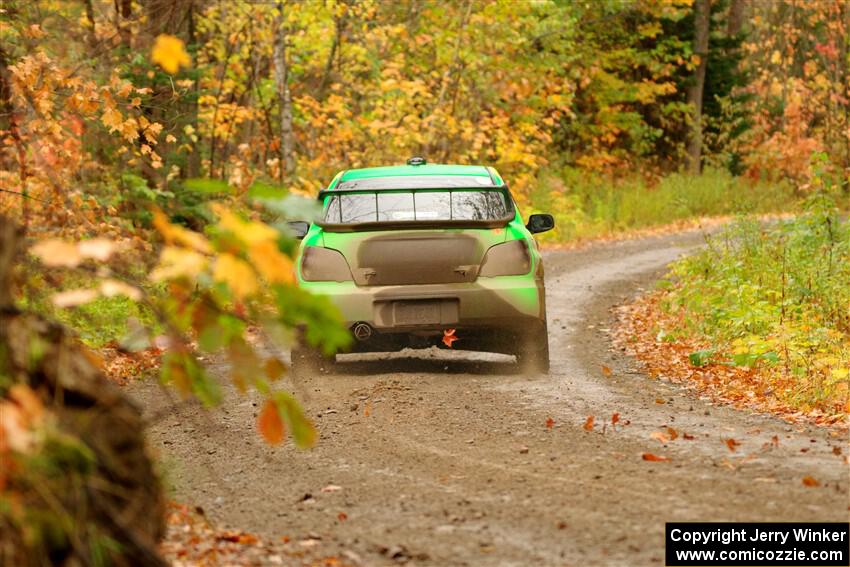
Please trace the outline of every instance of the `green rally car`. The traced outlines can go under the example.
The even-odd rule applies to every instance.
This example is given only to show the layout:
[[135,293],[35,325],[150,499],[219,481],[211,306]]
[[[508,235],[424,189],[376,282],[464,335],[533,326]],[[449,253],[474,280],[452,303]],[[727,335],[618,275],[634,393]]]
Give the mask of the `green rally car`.
[[[524,223],[505,181],[492,167],[428,164],[421,158],[412,158],[404,165],[342,171],[318,197],[323,205],[322,221],[294,228],[302,239],[297,265],[299,285],[313,293],[329,296],[341,311],[354,337],[352,352],[385,352],[447,344],[457,349],[511,353],[527,371],[548,372],[549,360],[542,258],[532,234],[553,229],[552,215],[534,214]],[[302,343],[292,351],[293,370],[304,373],[321,370],[328,361],[318,349]]]

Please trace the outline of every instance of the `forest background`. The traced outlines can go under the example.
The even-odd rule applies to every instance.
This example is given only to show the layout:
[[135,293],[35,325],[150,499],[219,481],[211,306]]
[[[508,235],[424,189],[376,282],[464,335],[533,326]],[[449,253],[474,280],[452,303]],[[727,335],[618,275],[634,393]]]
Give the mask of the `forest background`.
[[[811,189],[815,169],[827,169],[845,190],[850,147],[848,132],[848,4],[840,1],[649,0],[454,2],[147,0],[5,0],[0,17],[1,206],[26,222],[40,210],[50,214],[33,228],[49,232],[74,230],[91,211],[114,227],[150,227],[146,204],[152,202],[196,229],[208,219],[201,204],[212,194],[267,195],[285,191],[312,195],[342,169],[403,162],[412,155],[423,155],[430,161],[494,165],[505,176],[526,212],[548,209],[557,215],[559,230],[550,239],[571,240],[696,216],[787,209]],[[151,56],[155,48],[166,63],[160,66]]]

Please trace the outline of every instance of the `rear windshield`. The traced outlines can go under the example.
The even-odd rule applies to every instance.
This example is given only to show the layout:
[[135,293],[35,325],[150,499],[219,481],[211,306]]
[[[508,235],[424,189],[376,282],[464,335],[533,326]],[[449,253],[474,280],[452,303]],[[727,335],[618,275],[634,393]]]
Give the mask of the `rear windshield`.
[[326,223],[354,224],[359,223],[413,221],[442,221],[446,220],[491,221],[505,218],[509,212],[505,194],[499,191],[437,191],[354,193],[335,195],[330,198],[324,219]]

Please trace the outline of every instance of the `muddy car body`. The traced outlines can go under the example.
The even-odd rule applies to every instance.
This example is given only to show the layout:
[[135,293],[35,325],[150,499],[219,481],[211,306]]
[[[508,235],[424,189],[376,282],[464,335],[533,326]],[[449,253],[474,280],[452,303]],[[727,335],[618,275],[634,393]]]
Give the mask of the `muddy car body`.
[[[554,224],[550,215],[533,215],[524,223],[509,190],[500,175],[491,167],[427,164],[415,157],[406,165],[343,171],[319,195],[323,208],[322,220],[311,225],[302,239],[297,266],[300,285],[314,293],[327,295],[337,305],[355,337],[352,352],[387,352],[409,347],[442,346],[447,331],[458,338],[454,348],[515,354],[519,363],[531,370],[547,371],[549,365],[543,263],[532,233],[551,229]],[[293,364],[299,369],[322,365],[318,350],[304,344],[293,351]]]

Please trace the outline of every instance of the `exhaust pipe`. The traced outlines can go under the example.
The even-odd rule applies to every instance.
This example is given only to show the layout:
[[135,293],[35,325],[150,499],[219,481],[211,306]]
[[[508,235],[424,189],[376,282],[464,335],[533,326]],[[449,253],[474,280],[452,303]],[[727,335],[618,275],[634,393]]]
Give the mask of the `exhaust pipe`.
[[357,340],[362,342],[367,340],[371,337],[372,333],[372,329],[370,325],[364,322],[360,322],[355,324],[352,328],[353,335]]

